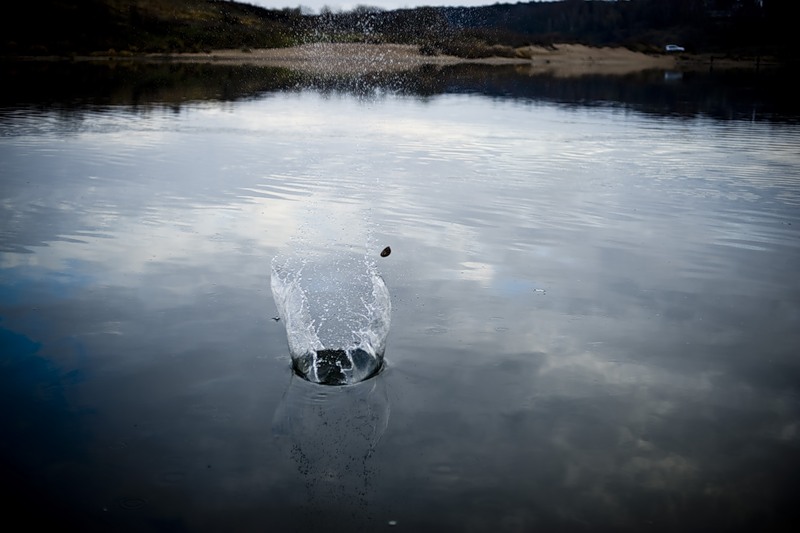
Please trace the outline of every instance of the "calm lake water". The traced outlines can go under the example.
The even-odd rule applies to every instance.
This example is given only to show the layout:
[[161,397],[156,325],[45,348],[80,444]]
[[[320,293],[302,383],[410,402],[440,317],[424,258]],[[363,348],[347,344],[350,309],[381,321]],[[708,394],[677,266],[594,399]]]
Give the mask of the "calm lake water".
[[[512,68],[423,70],[408,74],[320,80],[283,70],[170,65],[36,65],[3,65],[9,91],[0,105],[0,454],[7,516],[85,531],[756,531],[791,530],[800,490],[800,117],[796,104],[770,74],[649,72],[625,77],[554,78]],[[392,317],[383,373],[356,386],[335,387],[312,384],[292,375],[285,330],[270,292],[270,260],[296,249],[322,260],[345,253],[372,256],[392,296]]]

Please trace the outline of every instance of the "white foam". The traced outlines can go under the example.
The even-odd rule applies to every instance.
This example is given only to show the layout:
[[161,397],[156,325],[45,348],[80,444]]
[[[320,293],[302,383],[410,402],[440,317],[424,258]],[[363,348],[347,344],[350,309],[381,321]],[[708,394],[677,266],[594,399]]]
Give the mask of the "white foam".
[[346,253],[308,257],[290,253],[275,258],[272,263],[271,287],[278,311],[286,329],[290,352],[296,370],[308,380],[322,383],[347,384],[359,382],[375,374],[381,367],[390,325],[391,303],[389,292],[373,261],[368,258]]

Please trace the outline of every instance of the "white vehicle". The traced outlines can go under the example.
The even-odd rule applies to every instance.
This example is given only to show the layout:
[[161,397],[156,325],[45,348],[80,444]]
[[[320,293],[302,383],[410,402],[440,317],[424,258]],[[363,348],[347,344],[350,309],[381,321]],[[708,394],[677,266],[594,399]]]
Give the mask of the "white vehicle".
[[665,50],[667,52],[684,52],[686,48],[673,44],[670,44],[666,45]]

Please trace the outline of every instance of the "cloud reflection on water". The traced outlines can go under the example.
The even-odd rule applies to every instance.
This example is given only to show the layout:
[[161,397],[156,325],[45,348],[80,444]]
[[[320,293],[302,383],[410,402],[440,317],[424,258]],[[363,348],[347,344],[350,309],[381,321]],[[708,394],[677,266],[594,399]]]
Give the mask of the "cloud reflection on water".
[[[295,467],[265,443],[290,378],[283,331],[267,319],[274,314],[268,288],[270,258],[297,238],[308,238],[311,247],[363,245],[367,236],[394,251],[379,264],[392,294],[395,313],[387,351],[386,400],[393,414],[379,445],[367,445],[375,470],[369,489],[375,520],[394,519],[412,529],[434,523],[444,529],[570,527],[600,524],[607,529],[678,528],[692,515],[698,528],[722,523],[734,529],[766,512],[767,523],[797,486],[785,473],[797,466],[798,420],[795,350],[800,346],[795,280],[798,174],[787,162],[797,130],[784,125],[654,119],[612,110],[536,105],[471,95],[439,96],[425,102],[396,95],[374,101],[302,91],[229,104],[186,105],[177,113],[150,113],[133,120],[126,108],[81,120],[80,127],[4,136],[0,148],[3,166],[2,231],[3,326],[43,345],[44,355],[72,370],[89,367],[88,380],[65,387],[67,398],[97,411],[92,441],[100,468],[72,466],[89,481],[89,499],[139,497],[151,502],[141,514],[164,518],[181,493],[223,504],[204,510],[184,501],[176,506],[196,513],[187,522],[219,524],[233,507],[252,525],[282,505],[262,503],[264,493],[291,509],[302,508],[303,488]],[[85,360],[62,347],[66,335],[75,335],[87,347]],[[301,432],[324,462],[324,444],[312,441],[321,416]],[[777,145],[777,153],[751,141],[754,135]],[[311,474],[304,479],[317,488],[328,482]],[[128,442],[128,453],[108,444]]]

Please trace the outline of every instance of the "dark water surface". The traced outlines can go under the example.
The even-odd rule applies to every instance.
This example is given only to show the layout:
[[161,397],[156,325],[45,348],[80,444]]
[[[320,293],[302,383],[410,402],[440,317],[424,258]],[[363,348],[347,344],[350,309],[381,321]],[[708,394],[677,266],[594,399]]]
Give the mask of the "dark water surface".
[[[285,70],[175,65],[112,67],[61,65],[74,75],[33,64],[2,67],[13,81],[0,107],[0,453],[7,517],[90,531],[792,531],[800,485],[800,121],[785,87],[769,75],[648,73],[626,77],[549,78],[509,69],[424,69],[412,75],[315,80]],[[393,299],[385,372],[356,386],[324,387],[292,376],[285,333],[270,292],[270,261],[299,245],[315,254],[373,253]]]

